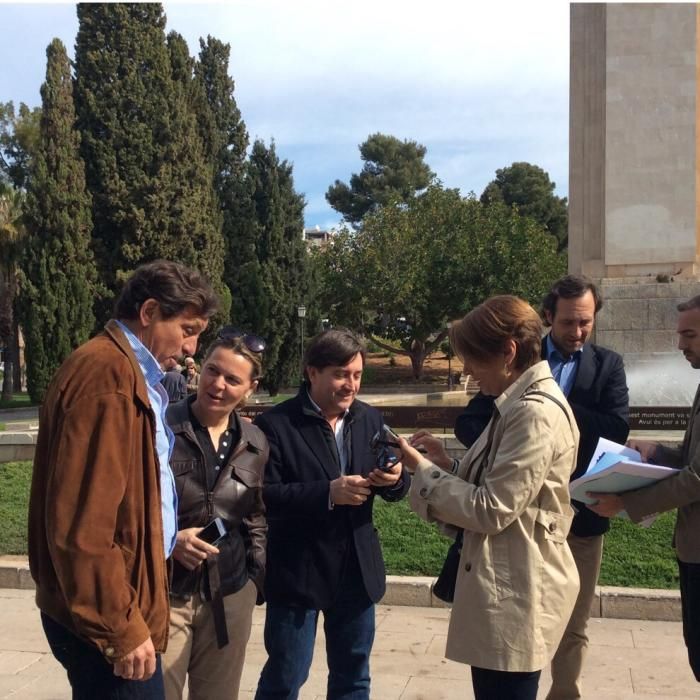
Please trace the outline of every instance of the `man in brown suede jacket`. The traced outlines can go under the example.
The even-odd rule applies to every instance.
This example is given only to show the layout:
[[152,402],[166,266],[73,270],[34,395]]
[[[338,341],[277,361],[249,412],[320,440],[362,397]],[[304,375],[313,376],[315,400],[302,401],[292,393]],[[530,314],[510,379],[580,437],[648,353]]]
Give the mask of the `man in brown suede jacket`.
[[67,670],[74,698],[163,698],[163,684],[158,653],[164,650],[168,634],[168,590],[166,564],[177,530],[174,482],[168,461],[173,439],[162,421],[168,398],[160,382],[162,361],[195,352],[198,338],[216,307],[216,296],[202,275],[177,263],[158,261],[139,267],[126,283],[115,308],[115,317],[98,336],[81,346],[66,359],[52,380],[41,409],[29,509],[29,560],[44,629],[54,655]]

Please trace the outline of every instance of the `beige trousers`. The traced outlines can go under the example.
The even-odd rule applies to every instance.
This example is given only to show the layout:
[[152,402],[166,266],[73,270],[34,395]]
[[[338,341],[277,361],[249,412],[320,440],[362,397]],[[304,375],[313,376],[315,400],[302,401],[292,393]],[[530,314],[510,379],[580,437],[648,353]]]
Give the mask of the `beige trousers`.
[[162,659],[166,700],[181,700],[187,676],[190,700],[237,700],[247,643],[250,636],[253,610],[255,606],[257,591],[255,584],[250,579],[240,591],[223,597],[229,641],[225,647],[218,650],[211,604],[203,601],[197,594],[187,601],[171,598],[169,638],[167,650]]
[[589,537],[579,537],[570,533],[567,540],[577,567],[580,580],[580,590],[572,614],[551,665],[552,686],[545,700],[577,700],[582,698],[581,676],[588,643],[586,631],[601,565],[604,535]]

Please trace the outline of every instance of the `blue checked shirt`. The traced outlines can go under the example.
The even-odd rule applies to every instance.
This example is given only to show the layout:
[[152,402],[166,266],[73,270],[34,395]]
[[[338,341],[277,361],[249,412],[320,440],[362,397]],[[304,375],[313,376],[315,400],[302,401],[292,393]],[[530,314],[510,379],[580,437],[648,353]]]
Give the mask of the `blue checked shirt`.
[[156,449],[159,463],[161,488],[161,501],[164,541],[164,549],[166,558],[170,556],[174,548],[177,532],[177,513],[178,503],[174,477],[169,465],[174,443],[174,436],[165,420],[165,413],[168,406],[168,396],[161,383],[164,373],[151,353],[125,325],[117,320],[117,324],[124,333],[130,346],[136,357],[146,382],[149,399],[155,416],[156,430]]
[[576,377],[582,353],[582,349],[577,350],[568,359],[564,358],[553,342],[549,333],[546,337],[546,355],[553,377],[566,397],[569,395]]

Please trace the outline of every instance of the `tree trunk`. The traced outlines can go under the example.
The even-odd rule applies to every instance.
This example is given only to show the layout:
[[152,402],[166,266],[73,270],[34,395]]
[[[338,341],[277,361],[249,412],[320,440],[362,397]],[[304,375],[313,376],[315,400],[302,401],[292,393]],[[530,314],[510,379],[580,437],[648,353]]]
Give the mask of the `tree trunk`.
[[13,327],[13,335],[10,342],[12,347],[13,369],[13,391],[17,393],[22,392],[22,367],[20,359],[19,336],[19,326],[16,313],[14,314]]
[[14,363],[12,358],[13,352],[12,344],[9,344],[6,348],[5,352],[4,369],[4,373],[2,387],[2,391],[0,398],[4,401],[11,401],[13,394],[13,377],[14,373],[13,368]]
[[423,366],[427,355],[426,344],[421,341],[413,340],[411,346],[409,354],[413,371],[413,375],[416,380],[421,380]]

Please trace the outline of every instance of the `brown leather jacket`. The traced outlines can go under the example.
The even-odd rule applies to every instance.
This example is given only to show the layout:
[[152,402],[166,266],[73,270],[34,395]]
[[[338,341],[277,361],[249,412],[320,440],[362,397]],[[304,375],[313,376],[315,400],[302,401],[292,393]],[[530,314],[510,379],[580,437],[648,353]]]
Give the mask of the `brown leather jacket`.
[[104,332],[78,348],[65,361],[54,376],[41,409],[29,507],[29,564],[36,587],[36,605],[51,618],[98,647],[107,659],[116,659],[132,651],[150,636],[157,652],[166,650],[169,615],[168,588],[163,539],[159,465],[155,447],[155,421],[141,369],[118,325],[110,320]]
[[[197,591],[207,600],[211,600],[213,584],[210,579],[213,574],[217,576],[222,597],[237,592],[251,579],[258,589],[258,602],[261,603],[265,571],[267,525],[262,497],[264,470],[269,451],[267,440],[261,430],[236,416],[240,438],[228,461],[221,471],[211,492],[207,490],[204,457],[197,441],[191,421],[188,407],[197,397],[191,396],[185,400],[169,406],[166,419],[176,438],[171,460],[178,496],[178,529],[207,525],[215,516],[224,519],[229,535],[217,546],[220,551],[219,555],[205,566],[190,572],[174,560],[170,594],[187,599]],[[219,571],[211,572],[212,566],[216,566]]]

